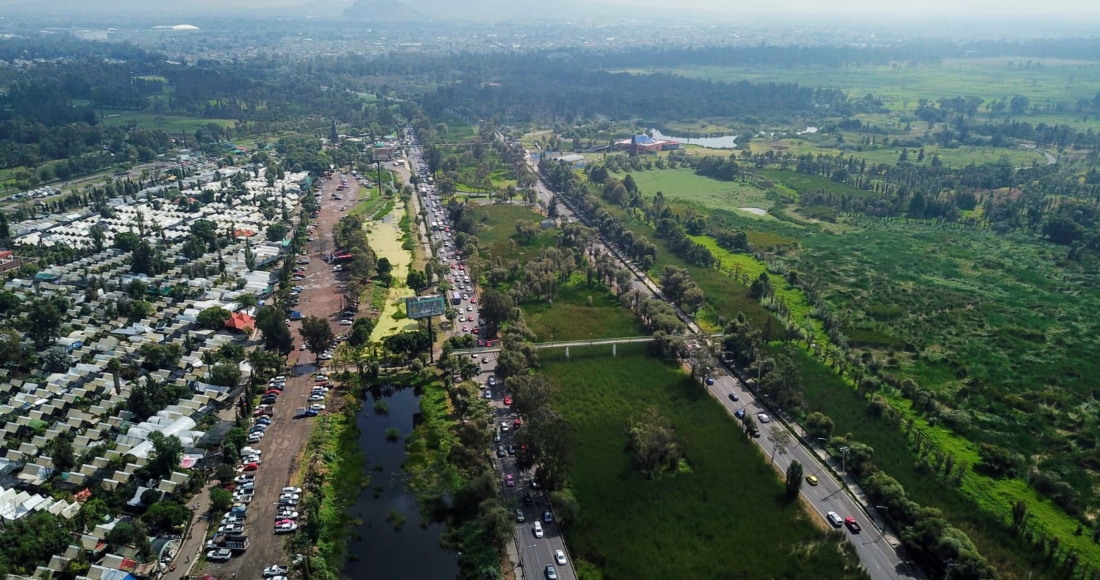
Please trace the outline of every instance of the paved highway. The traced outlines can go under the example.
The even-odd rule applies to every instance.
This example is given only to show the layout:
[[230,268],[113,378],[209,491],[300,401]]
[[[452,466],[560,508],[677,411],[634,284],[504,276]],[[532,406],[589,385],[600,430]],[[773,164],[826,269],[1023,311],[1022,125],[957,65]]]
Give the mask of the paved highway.
[[[495,376],[496,360],[495,353],[473,353],[469,355],[480,363],[482,371],[477,380],[482,386],[494,409],[496,429],[494,447],[490,451],[501,474],[500,484],[504,498],[512,508],[513,517],[516,523],[514,532],[524,578],[530,580],[547,577],[547,565],[553,566],[560,580],[576,580],[576,575],[559,528],[551,516],[547,522],[543,517],[551,509],[544,493],[533,486],[532,473],[519,471],[515,465],[515,454],[507,452],[513,445],[513,437],[517,428],[514,423],[518,416],[504,402],[505,393],[501,381]],[[456,306],[467,319],[456,323],[452,334],[473,333],[479,326],[474,282],[465,282],[460,256],[453,249],[453,231],[431,232],[435,239],[441,243],[440,258],[451,271],[445,276],[456,286],[461,286],[470,297]],[[438,210],[442,213],[436,219],[445,223],[442,206],[434,187],[428,186],[426,194],[418,191],[422,204],[434,216]],[[420,158],[420,150],[415,141],[409,148],[409,160],[412,171],[424,175],[427,170]],[[555,556],[558,551],[566,555],[565,565],[559,564]],[[536,520],[542,528],[542,537],[536,536],[535,529]],[[507,483],[507,476],[512,476],[512,486]]]

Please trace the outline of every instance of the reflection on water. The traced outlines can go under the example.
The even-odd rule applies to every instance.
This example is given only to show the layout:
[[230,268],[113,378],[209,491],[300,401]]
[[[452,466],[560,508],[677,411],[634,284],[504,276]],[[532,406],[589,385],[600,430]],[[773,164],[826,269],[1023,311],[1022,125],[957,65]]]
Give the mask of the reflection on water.
[[652,129],[652,136],[656,139],[674,140],[683,144],[688,144],[695,145],[707,148],[735,148],[737,135],[730,135],[710,137],[690,138],[664,135],[656,129]]
[[[411,432],[419,415],[419,398],[413,388],[378,388],[368,395],[358,419],[360,448],[365,453],[371,481],[369,487],[363,490],[352,510],[352,515],[363,523],[352,529],[348,545],[349,560],[342,573],[352,580],[411,580],[456,578],[459,571],[456,553],[440,548],[439,539],[446,529],[444,524],[434,523],[424,527],[414,498],[406,489],[405,475],[401,467],[405,458],[404,441]],[[387,415],[378,415],[372,410],[376,397],[385,400],[390,408]],[[406,521],[399,531],[386,519],[391,512],[400,513]],[[387,441],[385,431],[395,427],[401,434],[399,441]]]

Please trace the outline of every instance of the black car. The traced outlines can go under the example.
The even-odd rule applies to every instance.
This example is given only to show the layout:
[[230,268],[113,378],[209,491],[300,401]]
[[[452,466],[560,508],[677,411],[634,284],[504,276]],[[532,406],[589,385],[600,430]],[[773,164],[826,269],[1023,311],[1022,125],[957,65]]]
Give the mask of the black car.
[[548,510],[546,510],[543,515],[543,521],[546,523],[551,523],[553,520],[552,513]]
[[706,377],[705,381],[707,385],[713,385],[715,382],[713,378],[714,377]]
[[525,493],[523,496],[523,501],[525,505],[533,505],[534,501],[533,495],[529,493]]
[[508,445],[507,450],[508,455],[513,455],[513,457],[516,453],[516,450],[515,445]]
[[731,401],[735,401],[735,402],[739,400],[739,398],[736,394],[732,392],[728,394],[728,396]]
[[503,445],[499,445],[497,449],[497,456],[502,458],[506,456],[506,454],[505,449]]

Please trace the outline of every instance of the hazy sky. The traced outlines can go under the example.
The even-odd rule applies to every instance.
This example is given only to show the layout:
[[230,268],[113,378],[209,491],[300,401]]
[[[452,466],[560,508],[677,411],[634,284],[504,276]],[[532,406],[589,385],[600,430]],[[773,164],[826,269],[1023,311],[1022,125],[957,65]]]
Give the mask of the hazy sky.
[[[765,15],[780,19],[800,20],[810,15],[829,15],[836,16],[909,14],[927,19],[958,15],[976,15],[1005,17],[1040,15],[1050,17],[1095,17],[1100,15],[1100,3],[1096,0],[1046,0],[1042,2],[1031,0],[769,0],[641,0],[561,0],[559,6],[569,4],[568,11],[584,17],[584,7],[593,5],[654,8],[665,10],[683,10],[686,16],[698,15],[697,10],[712,11],[734,15],[739,13]],[[506,7],[523,11],[522,5],[545,6],[546,0],[401,0],[409,6],[429,14],[454,11],[459,14],[480,8]],[[178,6],[189,5],[216,8],[262,8],[298,6],[311,0],[176,0]],[[77,0],[0,0],[0,7],[13,5],[71,3]],[[95,0],[79,0],[95,4]]]

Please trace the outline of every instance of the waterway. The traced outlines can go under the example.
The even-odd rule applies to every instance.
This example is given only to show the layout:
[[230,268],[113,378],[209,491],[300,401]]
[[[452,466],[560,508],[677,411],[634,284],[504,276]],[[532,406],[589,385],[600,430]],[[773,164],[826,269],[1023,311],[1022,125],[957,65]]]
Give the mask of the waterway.
[[714,148],[718,149],[725,148],[736,148],[735,141],[738,135],[728,135],[711,137],[693,138],[672,136],[664,135],[656,129],[651,129],[653,138],[658,139],[664,139],[676,141],[682,144],[689,144],[707,148]]
[[[347,549],[350,557],[342,573],[352,580],[403,580],[448,579],[457,577],[459,570],[457,554],[440,547],[440,539],[447,527],[442,523],[430,523],[424,527],[415,499],[408,491],[402,465],[406,457],[404,442],[419,418],[419,397],[413,388],[375,387],[368,394],[358,419],[360,448],[367,457],[371,480],[369,488],[363,490],[351,513],[362,523],[352,529]],[[376,397],[385,400],[389,407],[388,414],[380,415],[372,411]],[[396,530],[393,521],[387,521],[391,513],[399,513],[406,520],[400,530]],[[399,429],[400,437],[397,441],[388,441],[384,432],[391,428]]]

